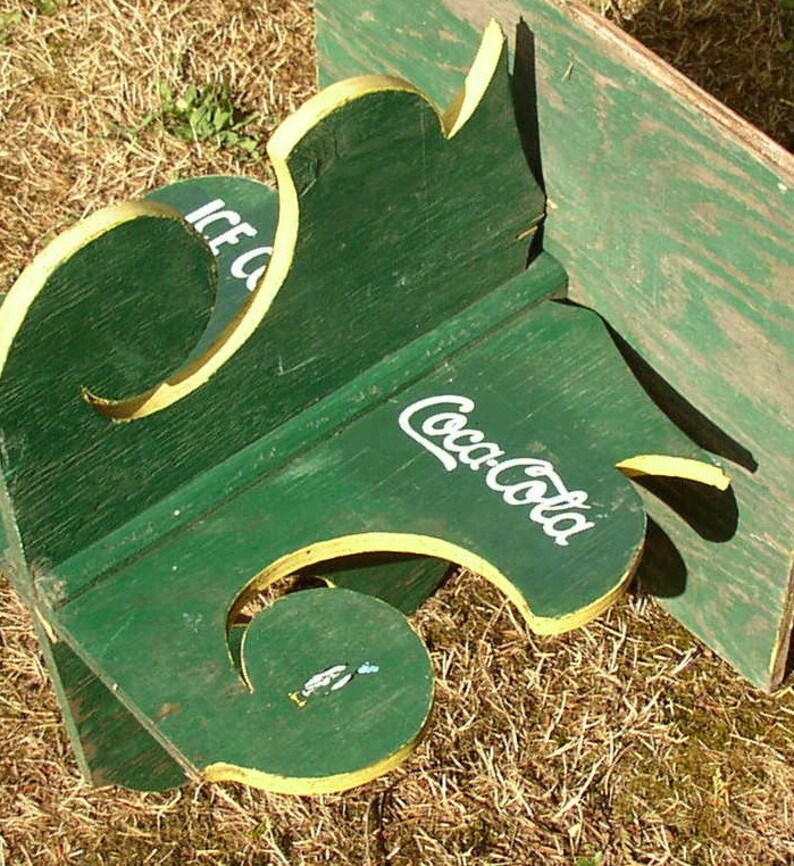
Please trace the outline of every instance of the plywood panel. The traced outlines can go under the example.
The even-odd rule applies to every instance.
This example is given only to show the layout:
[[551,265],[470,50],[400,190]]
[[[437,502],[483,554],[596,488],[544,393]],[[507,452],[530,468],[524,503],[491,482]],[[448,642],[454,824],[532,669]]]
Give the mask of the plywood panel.
[[794,462],[792,443],[794,322],[791,303],[794,260],[793,168],[790,156],[616,29],[578,5],[560,0],[432,0],[422,3],[370,0],[364,8],[351,0],[320,1],[317,8],[321,82],[372,70],[408,77],[443,101],[451,97],[488,17],[495,16],[512,36],[517,67],[512,89],[530,160],[550,196],[543,243],[563,262],[570,276],[570,297],[599,311],[667,385],[646,370],[643,378],[668,410],[705,446],[733,460],[738,514],[726,517],[717,544],[703,545],[703,529],[647,498],[653,514],[680,551],[683,565],[657,586],[669,610],[758,686],[775,687],[783,673],[792,620],[791,568]]

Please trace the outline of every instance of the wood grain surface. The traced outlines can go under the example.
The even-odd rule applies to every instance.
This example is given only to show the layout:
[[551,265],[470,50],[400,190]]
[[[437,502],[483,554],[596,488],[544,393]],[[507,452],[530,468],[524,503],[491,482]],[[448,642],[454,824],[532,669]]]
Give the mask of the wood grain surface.
[[[363,693],[355,717],[368,719],[368,746],[354,744],[362,735],[328,704],[326,715],[301,714],[281,681],[304,682],[311,663],[317,671],[387,657],[390,633],[406,655],[398,611],[388,623],[367,613],[368,596],[333,589],[351,600],[331,615],[305,607],[290,615],[289,628],[269,612],[293,610],[279,602],[251,622],[261,649],[254,653],[243,636],[242,671],[231,665],[227,634],[236,612],[251,594],[286,576],[349,552],[405,551],[452,560],[484,574],[512,599],[534,630],[553,633],[577,626],[601,612],[615,597],[635,570],[643,544],[645,518],[640,496],[614,465],[642,452],[698,460],[707,456],[667,420],[632,378],[601,320],[590,312],[545,301],[487,334],[314,447],[249,484],[114,570],[52,615],[53,626],[84,658],[149,731],[193,775],[240,780],[285,792],[316,793],[361,783],[403,759],[421,730],[427,709],[429,676],[408,664],[399,672],[400,698],[415,709],[399,714],[405,725],[394,725],[394,704],[377,691]],[[427,444],[430,439],[461,462],[450,470]],[[357,655],[334,646],[353,635],[362,643]],[[462,407],[469,433],[449,415]],[[559,494],[558,476],[573,495]],[[256,732],[273,729],[273,737],[259,737]],[[289,598],[328,592],[314,589]],[[334,753],[322,758],[322,743]]]
[[[188,399],[139,423],[111,424],[81,398],[82,389],[121,399],[168,376],[195,345],[209,315],[208,288],[215,263],[207,248],[173,216],[136,217],[117,230],[103,230],[105,215],[75,240],[78,247],[63,265],[46,274],[35,262],[13,287],[1,311],[9,351],[0,388],[3,410],[5,476],[14,500],[14,520],[28,561],[51,566],[80,552],[211,465],[230,457],[498,286],[524,268],[529,241],[519,237],[543,214],[543,195],[527,171],[513,121],[504,51],[474,116],[448,140],[436,109],[419,93],[403,88],[371,93],[367,99],[341,94],[338,108],[307,129],[289,153],[288,162],[299,197],[302,229],[296,248],[283,253],[293,262],[264,323],[207,384]],[[118,301],[130,298],[158,319],[153,303],[165,307],[156,330],[148,322],[139,326]],[[25,322],[18,334],[11,310],[25,302]],[[202,305],[207,313],[192,325],[190,304]],[[167,322],[182,332],[160,334]],[[266,288],[269,269],[251,302]],[[479,143],[494,139],[492,153]],[[64,597],[79,587],[63,586]]]
[[[339,427],[437,363],[440,357],[527,304],[563,290],[565,275],[550,259],[538,262],[534,281],[502,291],[505,279],[521,272],[527,259],[528,234],[542,213],[543,195],[529,174],[514,182],[524,157],[513,127],[502,38],[493,30],[471,75],[472,86],[445,114],[404,83],[371,80],[318,98],[281,131],[281,166],[288,176],[273,238],[276,197],[254,181],[217,178],[182,183],[143,202],[102,211],[53,242],[20,278],[0,312],[0,344],[3,354],[3,508],[14,581],[46,627],[43,639],[82,768],[93,779],[162,786],[184,776],[174,762],[196,769],[168,742],[169,758],[151,738],[152,719],[130,716],[112,673],[99,668],[83,645],[59,641],[56,609],[71,598],[91,593],[96,581],[233,493]],[[108,420],[120,397],[190,375],[260,308],[264,291],[268,320],[209,384],[168,410],[125,425]],[[378,565],[376,578],[372,571],[334,572],[335,585],[378,583],[377,594],[410,611],[437,585],[445,567],[416,558]],[[500,137],[490,158],[476,143],[492,127],[513,134],[506,151]],[[491,209],[485,225],[469,204],[475,195]],[[451,237],[434,229],[439,222],[456,228]],[[210,484],[205,475],[209,468],[220,469]],[[480,190],[483,171],[493,183]],[[422,725],[407,720],[413,737]],[[494,243],[505,254],[493,259]]]
[[666,607],[755,684],[773,689],[783,677],[794,612],[792,581],[794,450],[791,445],[794,326],[791,301],[794,225],[791,207],[794,167],[788,154],[612,26],[576,4],[558,0],[433,1],[425,4],[370,0],[363,15],[359,3],[320,1],[317,6],[321,83],[366,69],[407,76],[442,101],[455,91],[481,25],[494,15],[513,38],[515,105],[530,161],[549,196],[543,243],[569,271],[571,298],[600,312],[636,353],[638,374],[664,407],[703,445],[734,460],[736,515],[728,508],[717,546],[705,546],[697,524],[658,506],[657,497],[647,494],[650,510],[677,551],[676,568],[653,578]]
[[[706,555],[734,536],[739,512],[721,462],[669,419],[627,366],[628,351],[597,314],[556,300],[568,285],[564,269],[535,242],[545,201],[515,120],[505,43],[496,25],[489,25],[460,95],[445,113],[401,80],[371,76],[331,87],[286,121],[271,142],[281,189],[273,243],[274,195],[252,181],[217,178],[184,182],[145,201],[101,211],[54,241],[20,278],[0,311],[3,507],[14,579],[37,615],[83,770],[94,778],[164,788],[185,778],[228,779],[289,793],[325,793],[363,783],[404,761],[425,726],[434,690],[427,652],[403,615],[432,590],[449,560],[484,575],[509,597],[536,632],[557,634],[598,616],[625,588],[641,561],[647,518],[636,479],[667,504],[681,492],[670,479],[683,478]],[[342,568],[323,572],[331,587],[288,595],[242,623],[238,613],[262,590],[285,578],[343,558]],[[351,555],[402,555],[362,567]]]

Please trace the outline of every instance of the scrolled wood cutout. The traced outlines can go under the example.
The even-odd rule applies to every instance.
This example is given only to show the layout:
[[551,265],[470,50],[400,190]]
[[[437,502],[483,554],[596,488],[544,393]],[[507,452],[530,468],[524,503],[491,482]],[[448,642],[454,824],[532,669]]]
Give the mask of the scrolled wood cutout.
[[[279,182],[279,219],[272,246],[217,193],[225,181],[208,178],[206,198],[181,211],[151,201],[105,210],[54,242],[21,277],[0,312],[2,504],[18,585],[47,627],[47,639],[68,646],[105,690],[96,701],[118,702],[143,738],[192,778],[237,780],[286,793],[328,793],[365,782],[404,761],[426,724],[433,696],[428,653],[404,616],[436,585],[440,564],[452,561],[486,576],[514,603],[534,631],[551,634],[580,626],[603,611],[626,588],[642,553],[646,513],[628,474],[676,475],[724,490],[728,481],[715,458],[696,447],[656,406],[632,377],[597,314],[544,299],[565,294],[566,274],[545,252],[525,270],[529,230],[543,218],[543,196],[528,170],[514,120],[503,35],[490,25],[460,98],[445,115],[408,83],[377,76],[343,82],[318,95],[280,128],[269,145]],[[281,598],[241,630],[235,616],[252,595],[281,578],[365,554],[415,555],[409,563],[361,563],[325,576],[330,587]],[[235,316],[212,314],[211,296],[219,279],[255,280],[254,257],[265,272]],[[214,256],[246,238],[257,244],[220,268]],[[214,219],[230,225],[207,246],[197,232]],[[240,196],[272,203],[272,194],[249,181]],[[157,197],[178,204],[187,194],[181,185]]]

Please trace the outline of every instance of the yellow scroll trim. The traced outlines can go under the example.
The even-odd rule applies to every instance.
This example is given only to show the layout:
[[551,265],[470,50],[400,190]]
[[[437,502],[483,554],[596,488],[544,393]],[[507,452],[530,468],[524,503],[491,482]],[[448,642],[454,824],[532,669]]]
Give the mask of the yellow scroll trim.
[[396,768],[409,757],[424,732],[427,722],[414,738],[398,750],[385,758],[359,770],[322,777],[288,777],[218,761],[200,770],[201,779],[208,782],[233,781],[273,792],[295,795],[316,795],[340,792],[362,785]]
[[711,486],[721,490],[726,490],[730,485],[730,478],[721,467],[702,461],[693,459],[654,454],[638,455],[615,464],[628,478],[646,476],[674,477],[690,480]]
[[638,544],[630,566],[609,591],[577,611],[560,617],[545,617],[534,614],[525,598],[510,579],[486,559],[463,547],[436,537],[409,533],[372,532],[348,535],[320,541],[292,552],[276,560],[251,579],[235,601],[229,613],[229,622],[233,621],[237,614],[253,596],[272,583],[298,571],[328,560],[363,553],[409,553],[433,557],[455,563],[489,580],[514,603],[532,630],[538,634],[558,634],[580,627],[600,615],[622,594],[635,571],[642,551],[642,544]]
[[344,80],[328,87],[309,100],[278,127],[268,143],[267,150],[275,172],[279,194],[279,216],[271,259],[261,281],[242,310],[206,353],[167,381],[140,395],[118,400],[87,394],[87,399],[103,414],[115,421],[122,422],[141,418],[163,409],[183,398],[202,385],[241,348],[261,323],[286,279],[292,265],[300,223],[299,197],[289,167],[290,156],[302,139],[328,116],[344,108],[348,103],[374,93],[392,91],[415,93],[429,104],[438,116],[443,135],[448,139],[454,136],[472,116],[497,71],[504,48],[505,38],[498,24],[492,20],[485,31],[479,49],[461,92],[448,111],[442,113],[430,98],[409,82],[388,76],[368,75]]

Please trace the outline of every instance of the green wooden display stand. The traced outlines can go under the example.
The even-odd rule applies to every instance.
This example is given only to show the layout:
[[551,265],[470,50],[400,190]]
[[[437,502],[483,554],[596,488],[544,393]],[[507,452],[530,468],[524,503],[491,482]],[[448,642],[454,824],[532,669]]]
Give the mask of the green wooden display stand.
[[[428,653],[405,617],[436,587],[449,561],[482,573],[508,596],[536,632],[555,633],[583,624],[603,611],[625,588],[640,563],[646,531],[644,503],[630,476],[676,476],[701,489],[699,515],[720,514],[735,504],[721,460],[688,436],[638,383],[605,322],[590,310],[560,303],[569,285],[564,268],[536,240],[547,202],[527,163],[503,34],[494,22],[487,26],[463,90],[445,114],[405,80],[372,75],[332,84],[282,125],[269,142],[279,195],[253,180],[217,177],[178,182],[139,202],[101,210],[55,240],[20,277],[0,311],[0,405],[3,509],[12,581],[32,609],[82,769],[92,780],[157,790],[192,778],[236,780],[287,793],[318,793],[348,788],[388,771],[407,756],[427,722],[433,691]],[[328,586],[283,596],[248,621],[243,609],[261,589],[295,573],[320,576]],[[322,6],[326,53],[347,10],[341,3],[332,16]]]

